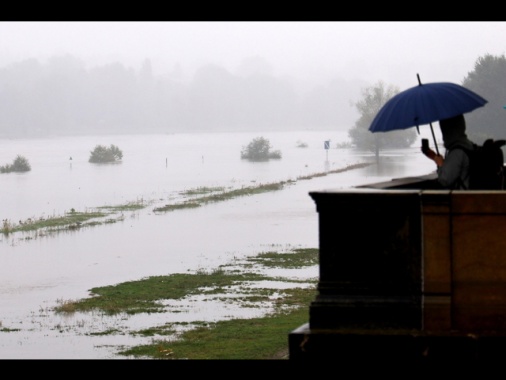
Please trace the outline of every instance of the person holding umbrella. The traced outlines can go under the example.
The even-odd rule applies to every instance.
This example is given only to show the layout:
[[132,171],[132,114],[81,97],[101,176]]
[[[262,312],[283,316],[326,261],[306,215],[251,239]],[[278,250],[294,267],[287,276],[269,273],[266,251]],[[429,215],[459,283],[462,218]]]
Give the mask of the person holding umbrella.
[[422,147],[422,152],[430,159],[434,161],[437,167],[438,182],[443,188],[452,189],[465,190],[469,188],[469,158],[463,149],[451,149],[457,146],[462,147],[469,150],[473,150],[475,145],[466,135],[466,125],[464,116],[461,114],[450,118],[441,120],[439,122],[445,149],[445,153],[444,157],[438,153],[427,147]]
[[[497,188],[497,186],[485,185],[481,174],[477,176],[474,169],[472,182],[470,176],[470,160],[466,152],[473,151],[483,151],[482,147],[475,146],[467,137],[465,120],[463,115],[485,105],[488,101],[476,93],[462,86],[449,82],[438,82],[423,84],[417,73],[418,85],[398,93],[388,100],[378,112],[370,125],[369,130],[374,133],[405,129],[415,126],[419,133],[419,126],[429,124],[434,142],[435,152],[426,145],[422,145],[422,152],[436,163],[438,177],[436,182],[437,186],[447,189],[469,189],[470,184],[475,189],[482,189]],[[439,122],[446,151],[444,157],[440,155],[432,124],[435,120]],[[500,152],[495,153],[500,146],[506,144],[506,140],[493,141],[491,138],[487,150],[493,149],[491,155],[498,156]],[[491,163],[492,169],[496,170],[496,162]],[[496,182],[487,175],[487,182]],[[477,169],[482,169],[481,162]],[[463,149],[452,149],[458,146]],[[425,138],[422,142],[429,143]],[[498,181],[501,175],[496,175]]]

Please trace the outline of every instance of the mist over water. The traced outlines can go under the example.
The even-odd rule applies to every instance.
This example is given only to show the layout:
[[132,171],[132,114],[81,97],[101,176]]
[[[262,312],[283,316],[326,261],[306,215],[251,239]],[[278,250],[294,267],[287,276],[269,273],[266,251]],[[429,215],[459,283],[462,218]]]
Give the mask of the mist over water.
[[[62,137],[39,139],[0,139],[0,164],[11,163],[18,154],[27,158],[33,170],[26,173],[11,173],[1,175],[2,195],[0,202],[0,218],[15,221],[63,214],[73,208],[78,212],[91,207],[123,204],[140,200],[165,200],[177,197],[180,192],[193,188],[223,186],[227,188],[239,188],[256,184],[292,179],[311,173],[326,171],[325,160],[329,160],[328,167],[344,166],[350,159],[336,149],[324,151],[324,140],[330,140],[334,145],[339,141],[347,141],[347,132],[330,131],[314,132],[205,133],[141,135],[125,135]],[[269,139],[273,150],[280,150],[283,156],[281,160],[272,160],[268,162],[251,162],[240,159],[240,152],[252,139],[260,136]],[[108,146],[113,143],[123,151],[122,163],[104,165],[88,163],[90,153],[97,144]],[[308,148],[297,148],[298,141],[306,143]]]
[[[381,81],[404,90],[417,84],[417,73],[423,82],[460,82],[472,71],[477,59],[487,54],[504,55],[505,22],[259,22],[2,22],[0,30],[0,165],[11,164],[18,154],[27,158],[32,168],[30,172],[0,174],[0,222],[15,223],[61,216],[72,210],[82,212],[139,201],[147,206],[140,210],[125,212],[121,221],[57,233],[31,232],[0,235],[0,358],[29,359],[115,358],[117,345],[140,344],[143,340],[126,335],[91,336],[89,332],[102,332],[123,324],[139,328],[170,322],[175,318],[209,321],[241,314],[215,302],[187,312],[125,318],[94,315],[56,316],[50,310],[58,301],[88,297],[89,289],[152,276],[210,268],[266,250],[318,246],[318,216],[309,192],[322,189],[345,188],[401,177],[423,175],[435,170],[432,162],[420,153],[418,141],[409,149],[383,151],[378,162],[372,153],[336,147],[347,140],[347,130],[361,117],[354,106],[365,89]],[[282,190],[160,214],[153,209],[184,200],[183,191],[204,187],[234,189],[281,181],[291,181]],[[267,137],[274,150],[281,150],[283,159],[257,163],[239,159],[241,150],[255,137]],[[98,145],[117,145],[124,153],[122,163],[100,165],[88,163],[90,152]],[[372,163],[368,167],[301,180],[316,173],[326,173],[362,162]],[[318,268],[310,268],[305,275],[315,276]],[[324,141],[330,141],[330,149],[324,149]]]
[[[115,349],[122,344],[140,344],[143,339],[116,335],[92,338],[89,333],[125,325],[140,328],[166,323],[177,317],[171,313],[154,316],[137,316],[131,319],[111,318],[91,314],[78,314],[72,317],[55,316],[50,310],[60,301],[89,297],[89,289],[152,276],[215,268],[232,260],[268,250],[280,250],[298,247],[318,248],[318,216],[309,192],[322,189],[345,188],[402,177],[428,174],[434,168],[416,147],[383,153],[379,164],[372,154],[347,148],[337,149],[335,144],[348,140],[345,132],[328,130],[313,132],[240,133],[94,136],[27,140],[0,140],[0,162],[8,163],[18,154],[26,155],[33,169],[25,173],[0,174],[0,218],[14,221],[61,215],[73,208],[82,211],[106,205],[119,205],[142,199],[150,205],[141,210],[125,212],[123,221],[53,234],[17,233],[0,237],[0,321],[3,328],[17,331],[0,332],[0,358],[89,358],[94,359],[115,358]],[[181,191],[207,186],[231,189],[289,180],[294,182],[277,191],[208,204],[198,208],[156,214],[153,209],[182,199]],[[282,151],[282,159],[256,163],[240,159],[240,150],[258,135],[269,139],[273,149]],[[124,153],[123,162],[112,165],[97,165],[88,163],[89,153],[96,144],[117,145]],[[183,317],[209,321],[243,315],[244,311],[231,310],[212,302],[193,310]],[[343,168],[361,162],[374,162],[368,167],[301,180],[297,178]],[[317,268],[309,268],[304,275],[317,277]],[[307,148],[297,148],[299,142],[307,143]],[[331,149],[325,151],[324,144],[328,139]]]

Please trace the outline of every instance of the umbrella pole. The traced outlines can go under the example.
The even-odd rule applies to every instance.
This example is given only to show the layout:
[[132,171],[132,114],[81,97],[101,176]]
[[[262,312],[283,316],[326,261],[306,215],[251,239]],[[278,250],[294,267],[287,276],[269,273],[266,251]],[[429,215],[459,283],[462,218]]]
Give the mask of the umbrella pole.
[[[439,155],[438,145],[437,144],[435,136],[432,125],[432,123],[430,123],[430,127],[434,143],[436,149],[436,153]],[[422,85],[419,74],[417,72],[417,77],[419,85],[420,86]],[[417,127],[418,129],[418,126]]]
[[437,144],[435,136],[432,125],[432,123],[430,123],[430,127],[432,135],[436,150],[437,155],[439,155],[438,145]]

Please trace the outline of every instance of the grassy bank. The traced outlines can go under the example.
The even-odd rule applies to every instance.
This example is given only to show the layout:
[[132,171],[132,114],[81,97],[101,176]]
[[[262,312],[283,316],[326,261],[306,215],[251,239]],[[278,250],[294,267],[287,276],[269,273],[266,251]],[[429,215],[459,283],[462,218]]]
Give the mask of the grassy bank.
[[[218,300],[233,303],[243,308],[267,310],[262,317],[250,318],[235,318],[231,320],[179,322],[163,324],[135,331],[106,330],[93,335],[129,334],[133,336],[152,337],[151,343],[130,347],[120,347],[116,355],[133,358],[170,359],[288,359],[288,334],[309,319],[309,305],[316,295],[316,277],[300,276],[300,269],[307,269],[309,273],[315,273],[309,269],[318,265],[318,249],[297,249],[281,252],[266,252],[221,266],[208,272],[202,271],[164,276],[156,276],[115,285],[90,289],[91,297],[79,300],[62,301],[54,311],[61,314],[82,313],[102,313],[106,315],[121,315],[123,319],[139,314],[185,312],[171,307],[171,300],[184,300],[196,294],[204,297],[206,302],[212,303]],[[273,272],[280,271],[284,274],[268,275]],[[282,288],[278,287],[281,281],[286,285]],[[190,305],[186,312],[192,313]]]

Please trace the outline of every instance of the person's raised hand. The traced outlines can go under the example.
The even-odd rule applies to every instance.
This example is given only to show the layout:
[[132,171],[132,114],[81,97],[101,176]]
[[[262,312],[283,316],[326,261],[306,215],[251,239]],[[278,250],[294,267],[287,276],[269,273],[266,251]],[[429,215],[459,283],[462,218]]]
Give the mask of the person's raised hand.
[[429,158],[433,160],[435,159],[436,153],[432,149],[428,148],[424,149],[423,147],[421,152]]
[[443,156],[439,155],[440,154],[435,154],[433,159],[438,167],[443,165],[444,160]]

